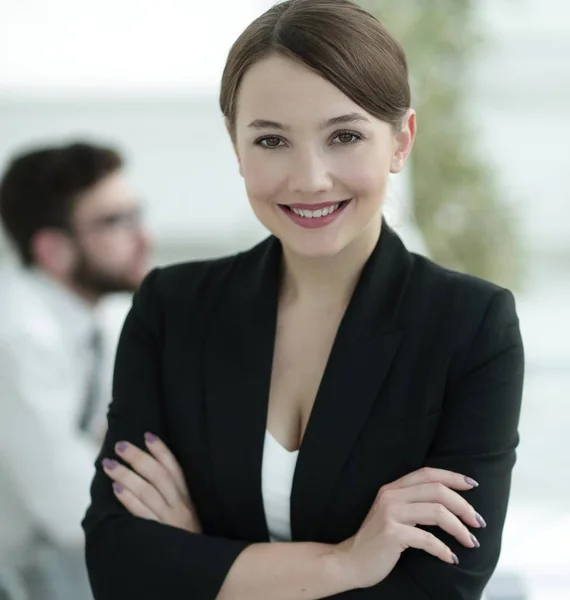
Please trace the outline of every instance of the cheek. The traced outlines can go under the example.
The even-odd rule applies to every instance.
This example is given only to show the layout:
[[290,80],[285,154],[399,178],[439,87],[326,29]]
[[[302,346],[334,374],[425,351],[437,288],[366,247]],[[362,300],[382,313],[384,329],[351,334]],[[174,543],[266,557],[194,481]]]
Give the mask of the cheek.
[[360,153],[354,153],[353,155],[340,157],[335,161],[334,175],[336,180],[353,195],[361,198],[372,197],[376,197],[383,194],[389,178],[389,162],[385,157],[372,154]]
[[111,268],[118,266],[133,254],[135,246],[130,243],[128,239],[116,239],[111,235],[99,240],[97,244],[93,244],[91,248],[88,249],[92,262],[100,267]]
[[257,157],[251,157],[242,162],[242,172],[248,197],[252,203],[261,202],[269,200],[277,194],[286,180],[286,169],[283,160],[278,160],[275,156],[273,160],[269,160],[265,157],[259,156]]
[[130,261],[135,256],[138,251],[138,243],[132,238],[124,236],[126,237],[124,238],[116,240],[108,246],[112,251],[107,251],[106,255],[107,257],[112,256],[116,257],[117,264],[121,262]]

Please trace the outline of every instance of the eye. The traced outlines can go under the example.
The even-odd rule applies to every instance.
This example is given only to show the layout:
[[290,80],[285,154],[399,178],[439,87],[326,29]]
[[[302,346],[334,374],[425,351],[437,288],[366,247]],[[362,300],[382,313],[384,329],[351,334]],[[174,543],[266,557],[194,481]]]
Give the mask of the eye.
[[[361,134],[351,131],[340,131],[335,134],[333,138],[333,142],[334,144],[345,145],[352,144],[363,139],[363,137]],[[335,142],[334,140],[339,140]]]
[[274,136],[265,136],[255,140],[255,144],[267,149],[275,149],[281,147],[280,144],[284,142],[281,138]]

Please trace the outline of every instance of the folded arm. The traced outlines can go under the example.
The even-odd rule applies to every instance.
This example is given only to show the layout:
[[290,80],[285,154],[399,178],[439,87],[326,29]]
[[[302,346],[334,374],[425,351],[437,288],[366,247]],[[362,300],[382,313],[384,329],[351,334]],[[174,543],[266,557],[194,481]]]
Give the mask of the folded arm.
[[[515,450],[518,444],[518,428],[521,405],[524,370],[524,353],[513,296],[504,289],[492,297],[476,337],[463,361],[450,376],[441,422],[427,460],[427,466],[468,474],[481,484],[464,496],[487,522],[487,527],[475,531],[481,546],[474,550],[463,547],[456,539],[437,528],[427,528],[446,543],[459,558],[458,566],[448,565],[425,553],[409,550],[405,552],[395,570],[394,578],[407,579],[416,587],[416,594],[405,596],[411,600],[478,600],[494,571],[499,558],[502,534],[509,499],[512,470],[516,459]],[[378,598],[391,597],[379,594]]]
[[116,600],[132,596],[144,600],[161,596],[174,600],[284,598],[303,600],[334,597],[358,600],[403,597],[409,600],[476,600],[496,567],[509,493],[511,475],[518,438],[517,430],[522,390],[523,352],[512,296],[507,292],[498,292],[491,302],[474,343],[463,365],[450,379],[441,423],[426,465],[472,475],[481,485],[469,493],[469,501],[488,522],[488,527],[477,532],[482,548],[469,551],[439,529],[435,531],[459,557],[460,565],[449,565],[423,552],[407,550],[389,576],[375,587],[350,591],[327,545],[312,543],[257,544],[202,535],[130,515],[115,496],[101,464],[102,458],[113,456],[115,443],[125,440],[144,448],[144,433],[150,431],[165,439],[160,402],[159,310],[153,305],[152,289],[158,274],[156,270],[145,281],[126,320],[118,349],[113,398],[109,413],[108,432],[92,486],[92,503],[83,522],[87,541],[87,562],[95,600]]
[[[479,600],[497,565],[509,497],[512,470],[515,463],[524,372],[524,353],[513,295],[502,289],[491,298],[477,333],[470,346],[450,372],[441,420],[425,466],[470,475],[479,483],[478,487],[463,493],[464,497],[486,521],[486,526],[475,530],[481,545],[476,549],[470,549],[438,527],[424,527],[446,544],[459,559],[459,565],[449,564],[421,550],[406,549],[391,573],[377,585],[363,589],[349,589],[333,596],[341,600],[389,600],[396,598],[415,600]],[[243,566],[252,566],[245,561],[247,553],[254,559],[256,551],[260,565],[276,568],[262,552],[254,548],[244,551]],[[296,574],[304,571],[292,560],[289,564],[292,582]],[[333,567],[332,581],[340,573]],[[219,598],[234,598],[230,593]],[[244,570],[240,573],[244,579],[248,573]],[[268,569],[269,574],[276,572]]]
[[132,516],[114,494],[109,476],[105,473],[102,459],[116,456],[115,445],[121,441],[127,441],[145,450],[144,433],[151,432],[166,440],[160,398],[160,351],[159,347],[160,311],[153,291],[159,271],[155,271],[149,275],[136,295],[124,325],[117,353],[112,402],[109,408],[107,433],[103,448],[96,462],[96,472],[91,488],[92,501],[82,523],[86,536],[86,561],[95,600],[121,600],[132,597],[141,600],[153,600],[158,597],[171,600],[260,599],[275,598],[309,600],[325,597],[346,589],[335,575],[334,563],[328,556],[329,547],[323,544],[253,544],[195,533],[156,521]]

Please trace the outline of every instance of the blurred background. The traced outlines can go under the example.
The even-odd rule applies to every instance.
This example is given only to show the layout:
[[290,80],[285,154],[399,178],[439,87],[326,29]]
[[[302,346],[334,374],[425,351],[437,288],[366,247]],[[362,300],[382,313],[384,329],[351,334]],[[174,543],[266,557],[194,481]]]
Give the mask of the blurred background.
[[[570,4],[564,0],[361,0],[361,4],[375,13],[404,44],[410,63],[415,107],[418,113],[418,139],[408,168],[391,183],[386,216],[410,248],[451,267],[496,281],[514,290],[528,357],[520,445],[500,565],[487,593],[490,600],[570,600],[570,440],[570,193],[568,188],[570,121]],[[129,179],[144,203],[146,222],[154,240],[152,263],[157,265],[180,260],[221,255],[250,247],[267,234],[250,210],[217,102],[220,76],[229,47],[245,26],[273,3],[267,0],[219,0],[212,2],[129,0],[0,0],[0,169],[15,153],[46,144],[83,140],[115,146],[125,155]],[[112,294],[101,307],[117,332],[130,302],[129,294]],[[5,235],[0,234],[0,261],[7,264],[16,260]],[[0,538],[9,515],[0,513]]]

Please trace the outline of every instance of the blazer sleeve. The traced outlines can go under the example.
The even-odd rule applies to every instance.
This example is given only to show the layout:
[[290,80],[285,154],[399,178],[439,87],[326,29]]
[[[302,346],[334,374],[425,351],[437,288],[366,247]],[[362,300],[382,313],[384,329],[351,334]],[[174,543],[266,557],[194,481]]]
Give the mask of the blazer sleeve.
[[506,515],[516,448],[519,440],[518,427],[521,405],[524,369],[524,353],[513,295],[507,290],[499,290],[491,299],[474,340],[459,365],[451,370],[441,420],[425,466],[451,470],[471,477],[480,483],[479,487],[462,494],[486,520],[487,527],[472,530],[482,545],[475,549],[466,548],[438,527],[424,528],[443,540],[459,558],[458,566],[448,564],[422,551],[408,548],[388,577],[375,587],[343,593],[334,597],[349,600],[388,600],[396,597],[411,600],[479,600],[498,562],[503,528]]
[[451,372],[441,420],[426,465],[461,473],[478,481],[479,487],[462,494],[485,520],[488,527],[472,530],[482,545],[475,549],[466,548],[454,538],[439,528],[425,527],[444,541],[459,558],[458,566],[446,564],[426,553],[415,550],[407,550],[399,564],[418,588],[417,599],[478,600],[494,571],[499,559],[502,535],[510,493],[511,475],[516,459],[516,450],[519,440],[518,429],[522,398],[524,371],[524,352],[513,295],[507,290],[499,290],[492,297],[476,336],[461,365]]
[[146,600],[165,598],[172,600],[211,600],[215,598],[233,562],[248,544],[244,542],[190,533],[176,528],[131,516],[114,496],[109,478],[104,473],[101,463],[104,457],[115,457],[114,444],[123,439],[144,448],[143,437],[146,430],[164,436],[164,430],[161,400],[160,308],[156,289],[159,270],[154,270],[147,277],[136,294],[122,331],[117,351],[113,387],[113,398],[109,408],[107,434],[101,451],[96,461],[96,472],[91,487],[91,503],[82,522],[86,540],[86,564],[95,600],[123,600],[127,598]]

